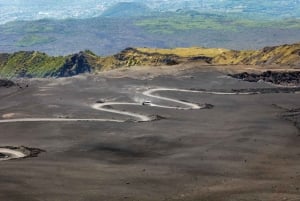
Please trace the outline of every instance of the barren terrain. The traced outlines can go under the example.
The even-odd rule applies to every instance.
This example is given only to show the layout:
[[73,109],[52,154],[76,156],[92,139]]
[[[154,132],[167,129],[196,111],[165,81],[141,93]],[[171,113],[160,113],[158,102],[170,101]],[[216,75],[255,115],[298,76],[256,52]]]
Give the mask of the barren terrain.
[[[22,88],[15,86],[8,88],[0,88],[0,147],[27,147],[44,150],[37,157],[0,161],[0,200],[15,201],[95,201],[103,200],[160,201],[164,200],[189,201],[203,200],[210,201],[251,201],[255,200],[278,201],[300,201],[300,136],[298,124],[299,119],[300,97],[299,90],[282,90],[278,87],[264,82],[246,82],[226,76],[221,67],[213,68],[209,66],[183,68],[179,66],[144,68],[136,71],[132,68],[100,73],[96,75],[82,75],[70,78],[46,79],[16,80]],[[138,117],[156,117],[154,121],[139,121]],[[250,89],[253,93],[242,93],[241,91]],[[150,105],[142,105],[146,101],[151,101]],[[118,104],[100,105],[106,103],[122,103]]]

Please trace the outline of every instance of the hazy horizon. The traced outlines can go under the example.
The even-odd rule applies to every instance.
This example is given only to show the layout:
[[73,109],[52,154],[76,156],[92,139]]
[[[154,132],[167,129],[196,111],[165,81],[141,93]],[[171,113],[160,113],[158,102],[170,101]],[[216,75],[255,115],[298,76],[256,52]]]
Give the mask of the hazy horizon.
[[85,0],[78,1],[64,0],[54,2],[51,0],[2,0],[0,3],[0,24],[5,24],[5,23],[17,20],[35,20],[47,18],[58,19],[63,19],[70,18],[81,19],[95,17],[99,16],[108,8],[119,2],[138,2],[143,3],[155,11],[174,11],[178,9],[183,9],[210,12],[230,12],[241,13],[245,12],[249,13],[265,13],[270,14],[270,17],[300,18],[300,0],[275,0],[270,2],[266,0],[258,1],[256,0],[252,1],[230,0],[184,0],[186,1],[178,0],[166,0],[162,1],[154,0]]

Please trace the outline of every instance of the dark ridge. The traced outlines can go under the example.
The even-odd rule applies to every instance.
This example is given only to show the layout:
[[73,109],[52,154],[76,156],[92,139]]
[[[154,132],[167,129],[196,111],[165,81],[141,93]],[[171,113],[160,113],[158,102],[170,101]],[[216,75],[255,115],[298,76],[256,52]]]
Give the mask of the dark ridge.
[[193,57],[188,60],[191,61],[203,61],[209,64],[212,63],[213,58],[204,56],[196,56],[198,57]]
[[232,74],[227,74],[230,76],[234,78],[235,78],[250,82],[257,82],[261,80],[267,82],[269,82],[275,84],[284,84],[282,85],[291,84],[296,85],[300,84],[300,71],[290,72],[279,72],[267,71],[260,74],[243,72],[244,73]]
[[300,91],[300,87],[295,87],[291,88],[285,87],[278,87],[276,88],[258,88],[240,89],[232,89],[231,92],[238,93],[246,93],[259,94],[263,94],[280,93],[293,93],[298,92]]
[[[300,87],[276,87],[272,88],[255,88],[237,89],[233,89],[229,90],[223,89],[214,90],[215,92],[234,93],[238,94],[241,93],[259,94],[263,94],[280,93],[293,93],[298,92],[300,91]],[[197,91],[201,91],[209,93],[209,91],[205,89],[190,88],[190,90]]]

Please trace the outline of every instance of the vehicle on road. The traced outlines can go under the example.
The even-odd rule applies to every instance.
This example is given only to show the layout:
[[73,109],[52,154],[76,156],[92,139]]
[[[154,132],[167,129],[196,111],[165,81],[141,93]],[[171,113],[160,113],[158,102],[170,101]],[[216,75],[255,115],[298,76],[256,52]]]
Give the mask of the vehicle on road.
[[142,105],[147,106],[151,106],[152,102],[151,104],[151,101],[144,101],[143,100]]

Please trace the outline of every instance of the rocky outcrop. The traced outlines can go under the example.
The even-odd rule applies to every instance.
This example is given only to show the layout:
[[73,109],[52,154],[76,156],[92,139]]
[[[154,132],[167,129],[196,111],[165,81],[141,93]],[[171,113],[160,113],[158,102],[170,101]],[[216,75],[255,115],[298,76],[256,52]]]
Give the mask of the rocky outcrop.
[[49,75],[49,76],[58,77],[68,77],[84,73],[89,73],[92,71],[92,67],[87,60],[83,52],[79,52],[81,53],[75,54],[66,59],[65,64],[55,72],[50,74]]

